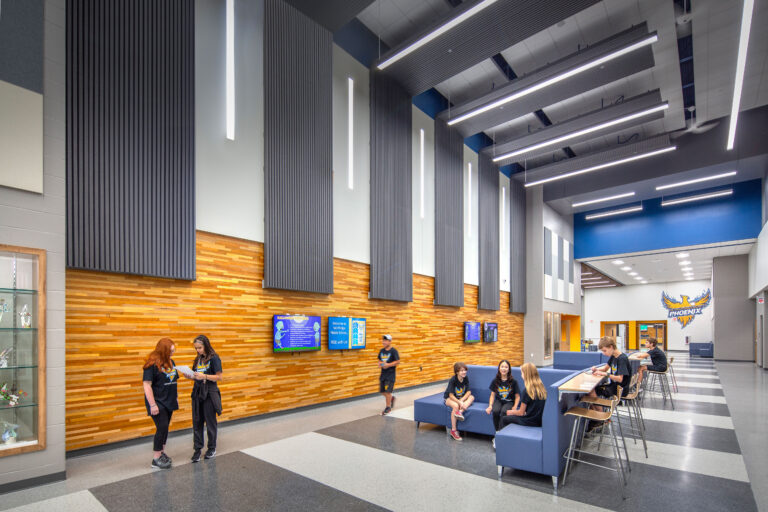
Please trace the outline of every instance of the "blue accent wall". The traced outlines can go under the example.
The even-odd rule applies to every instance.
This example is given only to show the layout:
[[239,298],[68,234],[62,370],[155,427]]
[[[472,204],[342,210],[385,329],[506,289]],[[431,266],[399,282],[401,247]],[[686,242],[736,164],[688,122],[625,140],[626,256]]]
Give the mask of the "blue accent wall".
[[[733,196],[663,207],[660,198],[643,201],[644,211],[587,221],[585,215],[618,209],[622,206],[616,206],[574,215],[574,257],[578,259],[628,253],[755,238],[759,235],[761,228],[761,180],[752,180],[731,185],[734,191]],[[720,186],[681,195],[667,195],[665,199],[713,192],[728,187]]]
[[432,88],[418,95],[413,97],[413,104],[434,120],[438,114],[449,107],[450,104],[446,98],[439,92],[436,89]]
[[482,149],[493,144],[493,140],[489,137],[483,132],[481,132],[464,139],[464,144],[477,153]]
[[359,62],[366,67],[370,67],[373,62],[382,54],[389,50],[389,47],[382,41],[360,21],[355,17],[349,22],[333,34],[333,42],[350,54]]

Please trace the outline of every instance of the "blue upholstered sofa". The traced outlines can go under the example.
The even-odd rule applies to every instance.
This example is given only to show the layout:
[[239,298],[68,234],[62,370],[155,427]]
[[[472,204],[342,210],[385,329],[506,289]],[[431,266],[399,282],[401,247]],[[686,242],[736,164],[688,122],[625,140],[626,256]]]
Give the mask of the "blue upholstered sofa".
[[605,356],[600,352],[582,352],[554,351],[553,366],[554,369],[574,370],[582,370],[594,366],[602,365],[606,364],[609,358]]
[[[500,477],[504,468],[519,469],[552,476],[553,484],[557,487],[557,478],[564,468],[563,455],[569,444],[573,418],[562,415],[566,410],[575,404],[578,395],[568,394],[559,397],[558,387],[575,375],[574,371],[540,367],[539,372],[548,393],[541,427],[525,427],[514,424],[509,425],[497,433],[494,428],[492,416],[485,413],[490,397],[489,385],[496,373],[496,367],[469,365],[468,370],[471,391],[476,400],[465,414],[466,419],[457,425],[462,431],[496,436],[496,461]],[[441,393],[414,400],[414,418],[418,427],[422,422],[450,427],[450,409],[444,404],[443,395]],[[523,385],[519,366],[510,370],[519,384]]]
[[691,357],[695,356],[713,358],[714,347],[712,342],[708,342],[704,343],[689,343],[689,356]]

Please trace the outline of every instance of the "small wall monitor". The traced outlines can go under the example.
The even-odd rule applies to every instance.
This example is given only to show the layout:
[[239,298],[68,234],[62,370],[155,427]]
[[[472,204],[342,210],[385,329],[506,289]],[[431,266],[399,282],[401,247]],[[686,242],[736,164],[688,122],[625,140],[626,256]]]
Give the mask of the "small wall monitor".
[[332,350],[359,349],[364,349],[366,346],[366,318],[337,317],[328,317],[328,348]]
[[494,342],[498,341],[498,323],[485,322],[483,331],[484,335],[483,338],[484,342]]
[[465,343],[477,343],[481,341],[481,322],[464,322],[464,339]]
[[320,350],[321,346],[321,317],[317,316],[293,315],[273,315],[273,352],[282,352],[311,351]]

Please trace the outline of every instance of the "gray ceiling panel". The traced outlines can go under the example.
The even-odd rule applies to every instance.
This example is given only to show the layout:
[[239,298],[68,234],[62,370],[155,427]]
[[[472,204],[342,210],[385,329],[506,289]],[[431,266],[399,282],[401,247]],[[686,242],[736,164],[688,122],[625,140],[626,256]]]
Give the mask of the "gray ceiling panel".
[[[411,94],[416,95],[465,70],[536,33],[549,27],[598,2],[598,0],[498,0],[452,29],[388,66],[384,71],[404,85]],[[377,64],[382,62],[464,12],[479,4],[484,0],[475,0],[462,3],[421,33],[383,55]]]
[[481,153],[494,157],[517,152],[518,154],[497,162],[502,165],[523,160],[552,152],[566,146],[593,139],[601,136],[654,120],[663,118],[663,109],[647,115],[615,124],[605,128],[529,151],[519,153],[523,149],[531,146],[540,145],[592,127],[658,107],[660,108],[663,104],[659,90],[655,90],[565,121],[545,128],[525,136],[503,140],[497,140],[495,145],[482,150]]
[[[565,80],[529,94],[519,99],[483,113],[456,124],[461,132],[466,136],[497,126],[533,111],[554,104],[604,85],[654,67],[654,58],[651,46],[646,46],[628,54]],[[634,43],[647,38],[651,35],[643,24],[582,50],[508,83],[483,96],[453,107],[440,114],[441,119],[447,121],[524,89]]]
[[371,4],[373,0],[285,0],[289,4],[299,10],[319,24],[332,32],[339,30],[344,25],[354,18]]

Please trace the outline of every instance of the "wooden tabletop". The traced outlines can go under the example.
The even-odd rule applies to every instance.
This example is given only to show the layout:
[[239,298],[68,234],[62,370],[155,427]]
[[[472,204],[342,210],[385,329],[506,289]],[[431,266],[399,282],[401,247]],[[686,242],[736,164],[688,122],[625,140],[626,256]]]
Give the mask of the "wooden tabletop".
[[572,378],[558,388],[559,392],[585,393],[589,393],[602,381],[604,377],[592,375],[591,373],[585,373],[581,372]]

